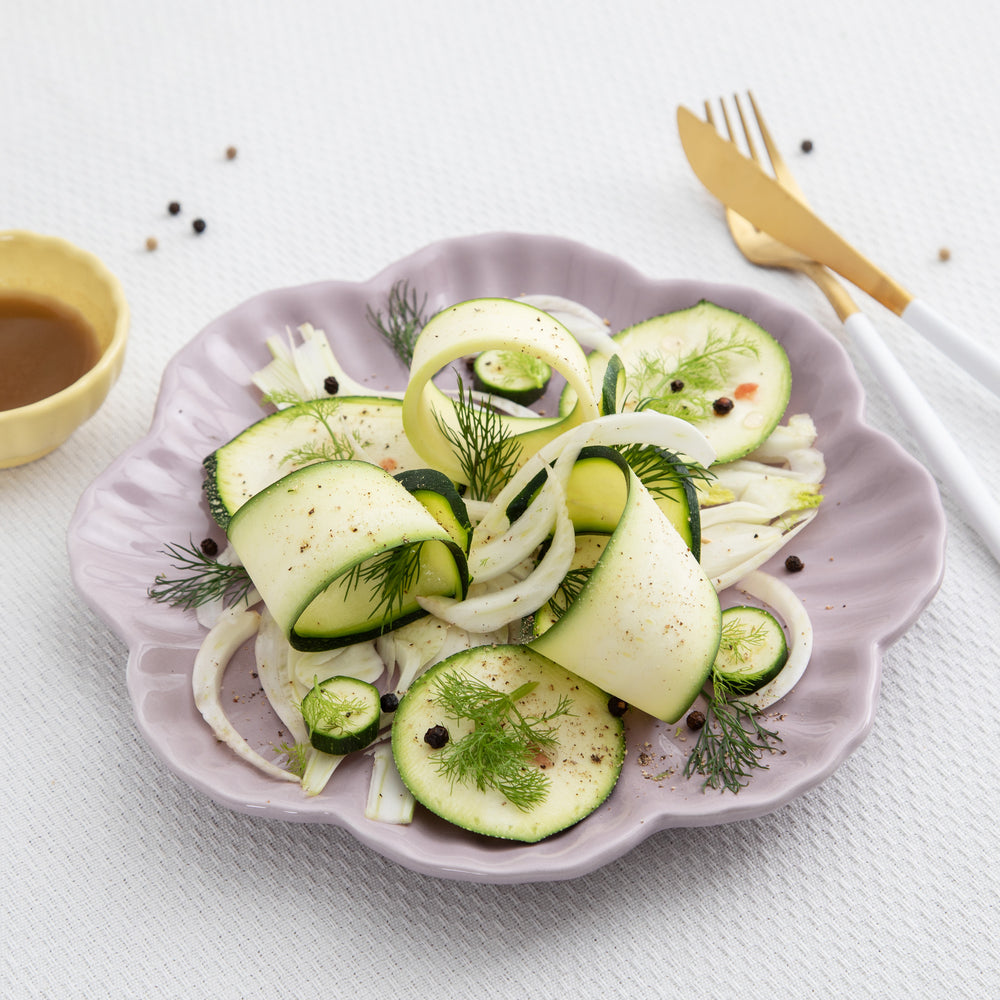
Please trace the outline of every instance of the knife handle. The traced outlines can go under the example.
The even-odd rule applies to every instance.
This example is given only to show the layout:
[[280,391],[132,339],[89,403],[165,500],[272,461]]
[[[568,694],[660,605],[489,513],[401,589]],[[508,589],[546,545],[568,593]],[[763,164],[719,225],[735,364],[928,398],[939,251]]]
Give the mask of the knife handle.
[[1000,562],[1000,507],[993,499],[993,491],[984,482],[929,404],[865,315],[859,312],[848,317],[844,324],[855,346],[879,380],[918,442],[930,467],[964,511],[970,524],[985,543],[995,558]]
[[995,394],[1000,396],[1000,357],[993,354],[955,325],[941,316],[920,299],[912,299],[900,315],[905,322],[953,360]]

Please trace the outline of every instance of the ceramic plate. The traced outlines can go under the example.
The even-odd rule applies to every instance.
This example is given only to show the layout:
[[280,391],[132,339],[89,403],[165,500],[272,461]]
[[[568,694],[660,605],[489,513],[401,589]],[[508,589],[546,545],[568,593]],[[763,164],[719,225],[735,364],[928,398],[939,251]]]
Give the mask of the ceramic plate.
[[[116,460],[85,492],[70,526],[69,543],[74,581],[83,598],[129,645],[127,679],[138,727],[157,755],[188,784],[227,806],[258,816],[343,826],[363,843],[412,870],[451,878],[502,883],[566,879],[594,870],[663,828],[715,824],[759,816],[783,805],[822,781],[859,745],[871,727],[879,690],[881,652],[913,622],[938,588],[943,570],[944,519],[935,484],[926,471],[890,439],[862,422],[862,391],[840,343],[807,316],[751,289],[690,281],[651,280],[615,258],[564,239],[495,233],[438,243],[402,260],[366,283],[326,282],[263,293],[217,319],[176,356],[166,370],[149,435]],[[627,759],[618,786],[604,806],[578,825],[535,846],[491,840],[447,825],[419,808],[412,826],[385,825],[363,818],[370,762],[362,753],[339,768],[323,795],[306,799],[297,785],[268,779],[219,744],[194,707],[190,684],[192,660],[203,635],[193,615],[149,601],[145,590],[167,566],[162,546],[216,535],[201,492],[201,459],[262,414],[249,376],[268,361],[265,338],[307,321],[326,330],[348,373],[376,389],[401,389],[407,372],[366,320],[366,307],[382,308],[391,285],[401,278],[426,295],[430,312],[466,298],[547,292],[576,299],[610,321],[612,330],[707,298],[750,316],[776,336],[790,355],[794,379],[789,413],[811,412],[829,468],[821,513],[792,544],[806,569],[792,578],[783,571],[784,552],[767,568],[791,582],[815,622],[814,657],[804,677],[780,705],[781,752],[738,794],[703,791],[699,781],[680,777],[689,748],[677,729],[630,712]],[[226,672],[224,702],[250,744],[264,751],[276,741],[278,726],[252,675],[250,651],[244,648]]]

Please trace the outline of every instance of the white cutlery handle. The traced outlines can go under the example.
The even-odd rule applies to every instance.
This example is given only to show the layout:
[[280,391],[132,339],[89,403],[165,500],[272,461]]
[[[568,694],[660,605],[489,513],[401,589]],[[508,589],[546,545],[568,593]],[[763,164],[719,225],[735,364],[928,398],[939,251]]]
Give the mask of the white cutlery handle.
[[856,347],[879,380],[918,442],[931,469],[946,486],[953,497],[964,510],[969,521],[996,559],[1000,562],[1000,508],[993,498],[993,491],[988,487],[865,315],[856,312],[845,321],[845,326]]
[[1000,397],[1000,357],[992,353],[962,330],[940,315],[920,299],[913,299],[900,315],[905,322],[982,383]]

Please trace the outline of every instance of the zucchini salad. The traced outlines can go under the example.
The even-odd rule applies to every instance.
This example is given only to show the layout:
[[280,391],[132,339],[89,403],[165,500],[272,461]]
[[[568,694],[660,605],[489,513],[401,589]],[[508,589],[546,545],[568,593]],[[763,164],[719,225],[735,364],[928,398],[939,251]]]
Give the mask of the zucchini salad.
[[[585,818],[612,793],[624,763],[629,712],[687,728],[693,744],[682,774],[708,791],[739,793],[781,741],[764,712],[791,690],[808,665],[812,644],[810,617],[787,583],[760,569],[819,512],[825,467],[809,414],[786,415],[792,384],[783,347],[753,320],[707,301],[646,320],[612,335],[606,323],[581,304],[554,296],[473,299],[425,316],[425,299],[402,281],[368,311],[368,321],[410,368],[406,391],[376,393],[349,377],[323,331],[308,324],[268,339],[271,362],[252,377],[261,398],[261,418],[203,460],[208,509],[228,543],[166,544],[170,567],[150,585],[151,599],[194,610],[207,633],[193,663],[193,698],[207,725],[247,765],[319,796],[345,756],[364,753],[372,762],[365,816],[373,822],[409,823],[418,805],[465,829],[491,837],[534,843]],[[251,642],[260,686],[281,725],[270,747],[253,748],[228,719],[221,695],[224,672],[236,651]],[[547,416],[530,408],[547,391],[558,403]],[[718,595],[731,589],[742,603],[724,608]]]

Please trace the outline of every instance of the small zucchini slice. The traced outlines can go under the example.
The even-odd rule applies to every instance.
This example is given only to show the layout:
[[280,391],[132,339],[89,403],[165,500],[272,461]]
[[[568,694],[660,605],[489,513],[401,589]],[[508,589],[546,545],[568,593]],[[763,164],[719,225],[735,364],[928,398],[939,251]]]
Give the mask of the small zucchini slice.
[[[610,712],[607,693],[523,645],[475,646],[444,659],[418,678],[400,702],[392,724],[392,750],[400,775],[416,800],[433,813],[462,828],[488,836],[532,843],[539,841],[582,820],[604,802],[619,778],[625,753],[623,720]],[[507,694],[522,719],[537,720],[553,715],[538,728],[551,729],[554,739],[541,753],[527,741],[522,752],[502,760],[502,778],[529,779],[542,784],[542,797],[523,808],[500,789],[506,787],[496,772],[475,768],[475,775],[459,781],[443,765],[449,747],[476,731],[469,717],[457,717],[444,693],[450,681],[495,697]],[[437,739],[424,739],[433,730]]]
[[472,527],[466,506],[454,485],[444,474],[432,469],[413,469],[398,474],[394,477],[411,495],[415,497],[467,554],[471,543]]
[[321,752],[333,755],[344,755],[368,747],[378,736],[381,709],[379,692],[373,685],[350,676],[334,676],[314,684],[301,703],[302,714],[312,746]]
[[473,365],[474,387],[482,392],[502,397],[526,406],[536,401],[543,395],[552,375],[551,367],[540,359],[521,352],[501,349],[492,349],[481,352],[476,358]]
[[714,666],[714,675],[735,695],[748,695],[758,690],[780,673],[788,658],[788,647],[784,631],[777,619],[766,610],[751,606],[736,606],[723,611],[720,645]]

